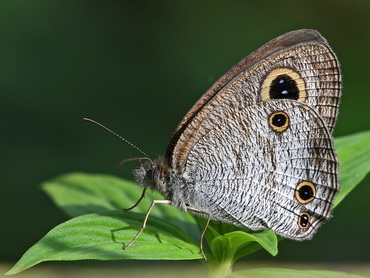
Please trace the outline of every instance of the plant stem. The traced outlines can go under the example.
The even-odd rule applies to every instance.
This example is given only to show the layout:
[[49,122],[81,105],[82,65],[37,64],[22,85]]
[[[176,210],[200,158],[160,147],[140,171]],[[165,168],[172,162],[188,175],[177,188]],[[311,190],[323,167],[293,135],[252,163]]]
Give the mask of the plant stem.
[[222,278],[226,277],[232,273],[232,269],[233,261],[231,260],[225,260],[221,262],[210,262],[207,264],[209,272],[208,278]]

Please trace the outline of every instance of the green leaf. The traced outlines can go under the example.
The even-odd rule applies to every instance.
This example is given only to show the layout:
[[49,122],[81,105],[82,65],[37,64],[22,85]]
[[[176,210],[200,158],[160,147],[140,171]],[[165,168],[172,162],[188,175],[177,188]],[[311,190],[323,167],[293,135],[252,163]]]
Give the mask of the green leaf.
[[100,212],[122,208],[131,201],[132,204],[135,203],[135,198],[139,196],[139,190],[133,192],[124,187],[129,186],[128,182],[126,185],[122,180],[110,176],[100,175],[92,175],[81,173],[71,173],[53,179],[42,184],[42,189],[52,198],[56,205],[65,211],[69,216],[73,217],[94,212]]
[[224,234],[217,237],[212,240],[211,244],[211,248],[214,259],[218,261],[225,261],[229,260],[234,261],[241,257],[253,252],[259,249],[263,248],[267,251],[274,256],[278,254],[277,243],[278,241],[275,233],[271,230],[264,230],[262,231],[249,233],[241,231],[236,231]]
[[[21,259],[7,274],[14,274],[43,261],[58,260],[71,260],[94,259],[105,260],[128,259],[157,260],[176,260],[199,259],[203,258],[199,252],[198,241],[193,240],[190,235],[197,231],[196,224],[193,216],[174,207],[159,205],[155,206],[149,218],[147,227],[134,244],[127,250],[122,250],[123,246],[132,240],[142,225],[144,215],[130,212],[116,211],[111,210],[131,207],[139,198],[141,193],[136,184],[115,177],[104,175],[94,175],[79,173],[65,175],[44,183],[42,187],[58,206],[62,208],[68,215],[77,217],[54,228],[43,238],[26,252]],[[207,240],[210,244],[212,252],[211,258],[216,262],[225,262],[222,272],[229,273],[232,262],[241,257],[262,248],[266,249],[272,255],[277,255],[277,239],[274,231],[249,232],[235,231],[236,228],[226,224],[212,224],[208,229],[206,234]],[[340,162],[340,175],[341,189],[335,201],[335,206],[366,176],[370,168],[370,131],[336,139],[335,144]],[[306,271],[301,273],[293,270],[260,269],[237,272],[229,277],[262,277],[268,277],[270,272],[274,278],[282,272],[282,277],[300,277],[304,274],[321,275],[316,277],[329,277],[330,272],[318,271],[320,272]],[[146,197],[134,210],[145,214],[152,200],[163,199],[159,194],[147,192]],[[87,214],[94,212],[100,213]]]
[[[140,190],[139,186],[133,182],[112,176],[98,174],[76,173],[70,173],[53,179],[42,184],[42,189],[51,197],[55,204],[72,217],[95,212],[101,212],[118,209],[129,208],[140,198],[142,190]],[[149,216],[156,216],[167,220],[188,233],[197,236],[198,227],[194,218],[190,213],[186,213],[172,206],[156,205]],[[145,214],[150,205],[153,200],[162,200],[163,198],[159,193],[146,191],[145,197],[133,211],[139,212]]]
[[[138,185],[133,182],[107,175],[80,173],[70,173],[53,179],[42,184],[42,189],[52,198],[56,205],[65,211],[69,215],[73,217],[88,213],[127,208],[132,206],[140,198],[141,191]],[[146,196],[150,197],[149,200],[143,199],[136,208],[138,212],[145,213],[152,199],[164,199],[159,193],[146,192]]]
[[345,136],[335,139],[335,146],[340,162],[339,174],[340,180],[340,190],[335,200],[334,206],[337,205],[362,181],[370,170],[370,131],[364,131],[353,135]]
[[241,271],[234,272],[226,278],[242,278],[246,277],[251,278],[300,278],[300,277],[305,278],[334,278],[332,277],[339,278],[364,278],[364,277],[356,275],[339,272],[318,270],[298,270],[279,268],[258,268],[254,269],[250,269]]
[[137,240],[128,249],[124,250],[123,247],[131,241],[138,231],[137,227],[141,227],[143,220],[143,215],[131,212],[113,211],[91,214],[79,216],[57,226],[48,233],[38,242],[28,250],[18,262],[7,274],[14,274],[24,270],[43,261],[78,260],[92,259],[101,260],[135,259],[146,260],[179,260],[202,259],[199,248],[199,244],[186,234],[175,226],[168,223],[156,217],[150,217],[146,228]]

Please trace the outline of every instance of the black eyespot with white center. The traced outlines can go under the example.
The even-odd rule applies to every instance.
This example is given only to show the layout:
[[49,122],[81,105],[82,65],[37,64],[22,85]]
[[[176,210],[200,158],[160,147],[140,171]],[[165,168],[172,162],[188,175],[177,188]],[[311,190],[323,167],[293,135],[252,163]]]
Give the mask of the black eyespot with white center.
[[279,111],[280,112],[275,112],[270,115],[269,118],[269,125],[274,131],[279,132],[284,132],[289,126],[289,118],[287,114],[285,112]]
[[310,225],[310,217],[311,217],[309,213],[303,212],[305,213],[301,213],[299,217],[298,222],[299,227],[303,229],[307,229]]
[[272,118],[272,124],[277,127],[281,127],[285,125],[287,121],[287,117],[283,114],[275,114]]
[[305,204],[310,202],[314,200],[316,195],[316,189],[315,185],[311,182],[307,181],[303,181],[299,183],[296,188],[295,195],[296,199],[301,203]]
[[287,74],[283,74],[278,76],[271,82],[269,93],[270,95],[270,99],[291,99],[298,100],[299,96],[299,90],[296,81],[288,75]]
[[267,73],[261,84],[260,96],[262,101],[266,101],[275,99],[290,99],[297,100],[301,102],[306,102],[307,95],[305,81],[300,74],[299,72],[291,68],[280,67],[273,69]]

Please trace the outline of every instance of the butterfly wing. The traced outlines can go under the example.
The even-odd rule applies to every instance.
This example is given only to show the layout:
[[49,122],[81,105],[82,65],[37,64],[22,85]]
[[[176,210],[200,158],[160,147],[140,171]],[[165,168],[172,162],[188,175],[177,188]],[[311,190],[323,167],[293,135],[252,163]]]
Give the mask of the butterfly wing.
[[[173,134],[165,156],[166,166],[172,171],[173,183],[173,200],[175,204],[184,203],[202,211],[211,213],[214,219],[255,229],[271,228],[283,236],[298,239],[310,238],[320,223],[329,217],[334,197],[338,189],[337,172],[337,160],[333,146],[331,134],[336,119],[341,87],[341,77],[337,59],[325,39],[315,30],[298,30],[276,38],[246,57],[216,82],[206,94],[195,104]],[[281,126],[275,130],[271,127],[272,123],[284,122],[284,116],[288,117],[289,126],[281,132]],[[276,118],[271,118],[274,113],[279,113]]]
[[[341,94],[341,77],[338,60],[325,39],[315,30],[304,29],[287,33],[272,40],[243,59],[223,76],[204,94],[183,119],[172,136],[165,155],[169,165],[176,168],[181,168],[186,159],[186,155],[193,142],[203,135],[199,127],[203,121],[207,121],[216,113],[221,115],[231,109],[236,109],[240,107],[246,107],[262,101],[267,101],[275,99],[294,99],[312,106],[321,115],[331,133],[338,113],[339,102]],[[286,86],[280,86],[280,81],[285,81]],[[288,94],[284,95],[287,90]]]
[[217,119],[217,123],[212,126],[204,136],[195,143],[188,155],[182,178],[188,186],[184,189],[187,193],[187,201],[190,206],[209,213],[217,220],[254,229],[271,228],[284,237],[299,239],[310,238],[321,222],[329,218],[334,197],[338,189],[337,170],[338,164],[330,133],[320,115],[311,107],[293,100],[282,100],[257,104],[242,110],[232,112],[229,117]]

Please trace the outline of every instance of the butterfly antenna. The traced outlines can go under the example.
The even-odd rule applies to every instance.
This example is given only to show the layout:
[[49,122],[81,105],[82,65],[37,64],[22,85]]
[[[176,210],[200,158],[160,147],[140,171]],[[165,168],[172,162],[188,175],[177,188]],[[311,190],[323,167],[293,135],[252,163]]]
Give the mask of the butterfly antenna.
[[148,157],[137,157],[135,158],[131,158],[125,159],[121,161],[118,164],[117,162],[116,168],[118,168],[122,167],[122,165],[128,162],[135,161],[139,160],[137,161],[141,162],[141,160],[148,160],[152,162],[150,158]]
[[[115,132],[108,128],[102,124],[94,120],[87,118],[83,118],[83,120],[90,122],[99,126],[116,136],[129,145],[138,151],[146,157],[136,158],[139,159],[147,159],[152,162],[152,161],[144,151],[143,151],[135,145],[129,141],[125,138],[121,136]],[[122,162],[118,164],[120,165],[124,164]],[[126,162],[128,161],[123,161]]]

